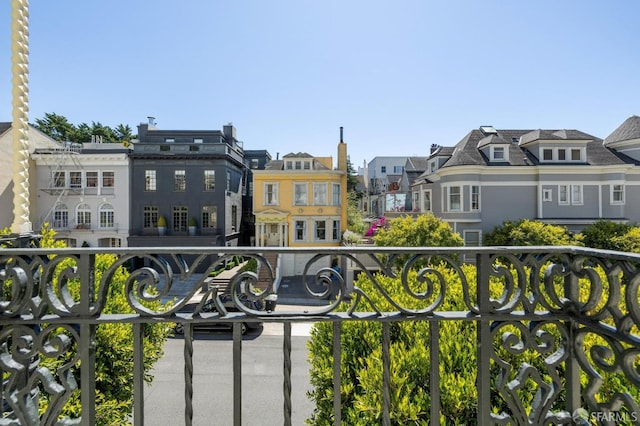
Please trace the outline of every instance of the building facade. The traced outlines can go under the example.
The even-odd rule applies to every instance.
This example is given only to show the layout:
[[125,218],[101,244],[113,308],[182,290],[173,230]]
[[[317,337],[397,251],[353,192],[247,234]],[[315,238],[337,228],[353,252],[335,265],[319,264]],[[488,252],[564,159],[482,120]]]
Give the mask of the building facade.
[[600,219],[622,222],[640,222],[640,172],[638,159],[629,154],[640,152],[640,118],[634,116],[623,123],[606,141],[577,130],[497,130],[489,125],[470,131],[454,148],[436,147],[429,158],[429,169],[412,184],[412,195],[421,213],[432,213],[446,221],[463,236],[466,246],[482,245],[482,234],[491,231],[506,220],[533,219],[564,226],[577,233],[585,226]]
[[[245,190],[247,172],[242,144],[236,137],[236,129],[230,124],[223,126],[223,130],[161,130],[156,127],[151,117],[149,122],[138,126],[138,140],[134,141],[131,157],[131,213],[129,245],[134,246],[235,246],[239,243],[242,214],[242,195]],[[166,232],[158,224],[166,224]]]
[[129,202],[129,148],[113,143],[93,143],[77,144],[68,142],[59,144],[56,148],[38,149],[31,156],[36,163],[35,184],[37,191],[37,201],[34,205],[36,219],[33,224],[37,231],[47,222],[56,232],[56,239],[64,240],[69,247],[89,246],[94,247],[123,247],[128,245],[130,207]]
[[306,153],[291,153],[268,163],[264,170],[253,170],[253,209],[255,216],[255,246],[336,246],[341,244],[342,236],[347,227],[346,204],[347,166],[347,145],[342,140],[338,145],[338,165],[334,169],[332,157],[314,157]]

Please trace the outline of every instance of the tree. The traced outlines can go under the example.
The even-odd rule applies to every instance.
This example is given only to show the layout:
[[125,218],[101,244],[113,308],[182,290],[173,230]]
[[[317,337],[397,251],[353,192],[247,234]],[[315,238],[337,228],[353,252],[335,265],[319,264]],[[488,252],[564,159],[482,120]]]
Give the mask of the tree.
[[600,220],[589,225],[582,230],[580,234],[580,238],[584,245],[592,248],[612,250],[620,250],[621,237],[628,233],[633,227],[632,225],[603,220]]
[[519,221],[505,221],[503,224],[496,227],[490,232],[484,235],[483,241],[485,246],[515,246],[574,245],[579,244],[579,240],[575,238],[565,227],[556,225],[548,224],[534,220],[524,219]]
[[364,220],[363,215],[358,203],[357,193],[353,191],[347,193],[347,225],[348,229],[356,233],[360,234],[364,234],[367,228],[367,226]]
[[381,246],[416,247],[433,247],[460,246],[464,245],[463,239],[459,234],[454,232],[448,224],[431,213],[419,215],[415,220],[409,215],[402,217],[391,219],[388,226],[380,229],[374,239],[376,245]]
[[347,192],[354,192],[357,198],[361,198],[363,196],[362,192],[356,191],[356,188],[359,184],[359,180],[356,172],[354,169],[352,164],[348,158],[347,161]]
[[133,137],[131,127],[120,123],[115,130],[98,122],[92,121],[92,124],[82,123],[76,126],[68,121],[67,117],[53,113],[45,113],[44,119],[36,119],[34,127],[58,141],[68,141],[78,143],[83,143],[90,142],[93,136],[98,136],[102,138],[102,142],[106,143],[121,142],[129,142]]
[[44,119],[36,119],[35,122],[34,127],[57,141],[70,141],[75,128],[75,126],[68,121],[66,117],[53,113],[45,113]]
[[129,142],[134,138],[131,127],[129,125],[119,124],[114,130],[116,136],[119,142]]
[[640,253],[640,227],[629,227],[628,231],[622,235],[613,236],[610,241],[611,249],[621,251],[636,253]]

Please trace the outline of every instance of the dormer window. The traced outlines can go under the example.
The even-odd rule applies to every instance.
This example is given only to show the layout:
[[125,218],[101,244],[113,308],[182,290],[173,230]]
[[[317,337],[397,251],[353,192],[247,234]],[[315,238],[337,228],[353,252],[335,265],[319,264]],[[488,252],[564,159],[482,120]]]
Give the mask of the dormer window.
[[506,150],[504,146],[492,146],[490,150],[491,156],[491,161],[508,161],[507,155],[508,151]]
[[288,170],[310,170],[311,168],[311,161],[309,160],[290,160],[285,162],[285,169]]
[[541,160],[544,162],[584,162],[586,154],[586,148],[541,148]]

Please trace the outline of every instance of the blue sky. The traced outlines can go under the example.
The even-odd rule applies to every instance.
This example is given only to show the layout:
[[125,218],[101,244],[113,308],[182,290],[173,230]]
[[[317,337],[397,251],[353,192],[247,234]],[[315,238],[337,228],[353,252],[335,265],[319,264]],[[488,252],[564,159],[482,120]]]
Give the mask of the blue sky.
[[[66,116],[73,124],[96,121],[114,127],[121,123],[134,127],[155,115],[158,127],[166,129],[218,129],[232,121],[246,149],[267,149],[273,156],[302,151],[317,156],[334,156],[342,125],[351,161],[356,168],[376,156],[427,156],[431,143],[452,146],[471,130],[485,124],[501,128],[574,128],[604,138],[631,115],[640,114],[640,57],[638,53],[640,1],[551,0],[523,1],[391,0],[228,0],[151,1],[115,0],[34,0],[30,1],[29,118],[32,122],[49,111]],[[0,1],[0,121],[11,121],[10,1]]]

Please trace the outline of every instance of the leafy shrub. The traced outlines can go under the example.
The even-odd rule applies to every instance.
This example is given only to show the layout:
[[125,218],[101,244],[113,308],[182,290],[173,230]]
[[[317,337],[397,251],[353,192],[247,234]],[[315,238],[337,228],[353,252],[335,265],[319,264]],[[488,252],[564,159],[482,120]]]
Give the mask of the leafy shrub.
[[[618,223],[605,220],[599,220],[581,230],[580,237],[583,243],[587,247],[601,249],[616,250],[620,250],[621,241],[618,238],[625,235],[633,226],[628,224]],[[614,238],[617,240],[612,240]]]
[[583,245],[570,233],[566,227],[548,224],[534,220],[524,219],[519,221],[504,221],[503,224],[496,227],[490,232],[483,235],[483,242],[485,246],[543,246],[550,245],[554,246],[571,245]]
[[[345,424],[354,425],[381,424],[382,400],[381,324],[376,322],[349,321],[342,323],[341,340],[341,384],[342,418]],[[421,425],[430,423],[430,329],[428,321],[391,322],[390,368],[391,418],[393,424]],[[448,425],[477,424],[477,323],[473,321],[443,321],[439,321],[439,372],[441,399],[440,423]],[[311,368],[310,377],[313,388],[308,394],[317,406],[308,423],[316,425],[333,425],[333,366],[332,362],[333,332],[331,323],[316,323],[313,328],[308,344]],[[526,363],[535,367],[547,383],[552,383],[545,364],[554,354],[527,347],[515,354],[506,350],[501,339],[505,333],[522,334],[516,323],[495,323],[500,328],[492,343],[498,357],[515,368],[511,369],[505,382],[516,380],[521,365]],[[597,370],[602,376],[602,385],[596,396],[597,400],[603,402],[622,392],[627,392],[634,401],[640,400],[640,392],[622,372]],[[467,311],[460,279],[451,269],[441,265],[435,268],[447,284],[444,300],[438,311]],[[398,279],[377,274],[376,279],[394,301],[408,308],[424,307],[424,303],[407,295]],[[383,311],[396,311],[377,290],[365,275],[360,275],[355,284],[365,292],[377,308]],[[491,408],[494,413],[509,412],[508,404],[497,391],[495,382],[500,366],[492,360],[490,374],[492,383]],[[515,389],[526,410],[530,410],[538,386],[531,380],[525,380],[521,389]],[[584,337],[583,349],[589,358],[595,345],[610,346],[602,337],[589,331]],[[462,269],[468,283],[471,297],[475,298],[476,268],[471,265],[463,265]],[[504,288],[504,283],[493,276],[490,283],[491,297],[497,299]],[[562,341],[559,325],[550,323],[540,326],[558,342]],[[589,288],[588,280],[580,279],[580,301],[587,301]],[[566,409],[564,389],[552,405],[551,410]],[[417,274],[413,271],[408,274],[409,288],[418,289]],[[560,362],[554,374],[564,378],[565,364]],[[559,276],[555,281],[557,294],[562,294],[563,280]],[[583,371],[580,378],[582,389],[587,387],[589,377]],[[372,312],[374,308],[363,302],[357,310]],[[605,305],[603,299],[590,313],[598,312]],[[521,321],[524,328],[534,325],[529,321]],[[601,279],[607,282],[601,269],[596,269]],[[636,357],[635,368],[640,369],[640,357]],[[527,267],[524,274],[530,278],[530,271]],[[348,306],[343,303],[340,310],[347,310]],[[511,268],[511,272],[515,277],[518,273]]]

